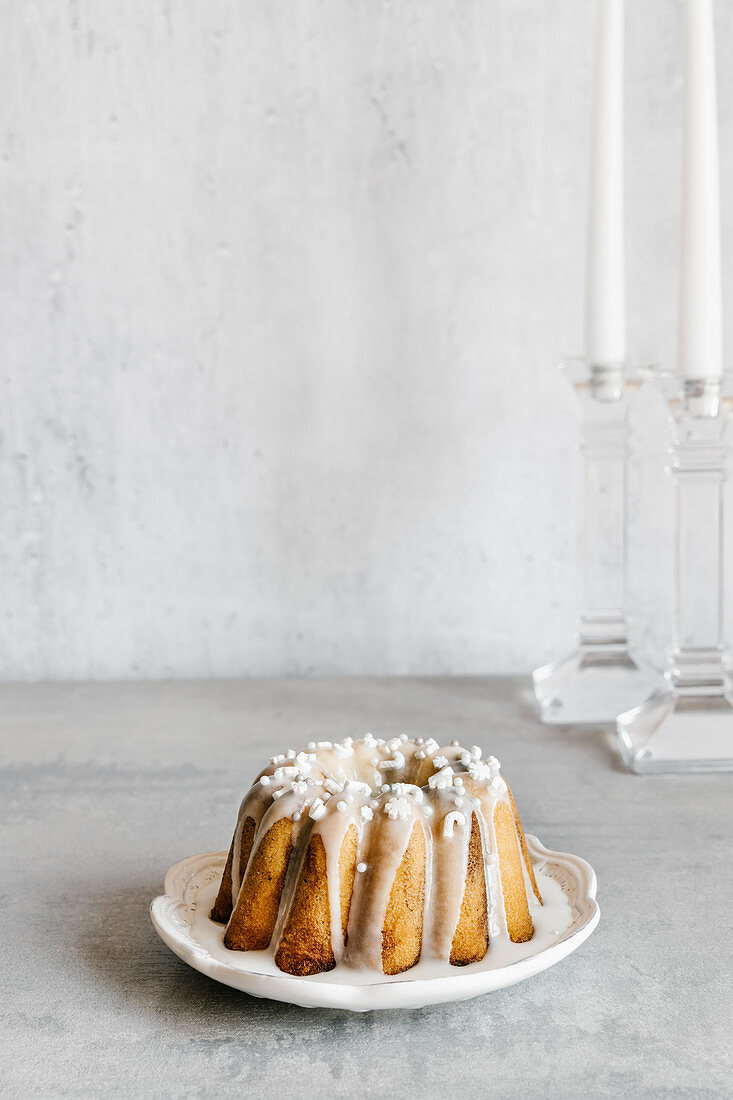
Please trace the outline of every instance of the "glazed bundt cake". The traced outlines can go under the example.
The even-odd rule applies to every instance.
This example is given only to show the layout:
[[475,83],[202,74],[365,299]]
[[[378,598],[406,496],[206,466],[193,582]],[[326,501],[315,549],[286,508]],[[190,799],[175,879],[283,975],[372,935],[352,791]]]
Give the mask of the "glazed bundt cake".
[[310,975],[333,969],[339,963],[393,975],[412,968],[423,957],[461,966],[482,960],[494,936],[521,943],[533,937],[532,907],[542,903],[514,799],[494,757],[483,760],[480,748],[463,749],[456,741],[443,748],[434,740],[395,738],[385,741],[368,735],[359,741],[311,742],[304,751],[274,756],[243,800],[211,919],[225,924],[224,945],[235,951],[270,950],[280,970],[296,975]]

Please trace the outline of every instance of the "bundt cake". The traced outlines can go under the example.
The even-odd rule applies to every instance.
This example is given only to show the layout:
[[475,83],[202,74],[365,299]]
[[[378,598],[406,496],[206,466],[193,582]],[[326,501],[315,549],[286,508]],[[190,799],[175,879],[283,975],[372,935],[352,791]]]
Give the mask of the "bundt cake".
[[279,969],[292,975],[311,975],[333,969],[338,963],[394,975],[411,968],[423,957],[461,966],[482,960],[495,936],[522,943],[533,936],[532,908],[542,903],[513,795],[494,757],[483,760],[480,748],[464,749],[456,742],[441,748],[435,740],[395,738],[386,741],[367,735],[363,739],[310,743],[304,751],[274,756],[243,800],[211,919],[226,925],[223,944],[234,951],[270,950]]

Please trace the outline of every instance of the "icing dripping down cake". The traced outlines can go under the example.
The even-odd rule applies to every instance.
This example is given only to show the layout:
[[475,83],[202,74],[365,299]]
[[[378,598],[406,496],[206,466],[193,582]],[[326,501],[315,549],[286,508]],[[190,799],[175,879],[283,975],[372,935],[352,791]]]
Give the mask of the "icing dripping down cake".
[[484,761],[480,748],[463,749],[456,741],[442,747],[433,739],[399,737],[385,740],[366,735],[362,740],[310,742],[305,750],[273,756],[243,800],[211,919],[226,925],[223,944],[232,951],[270,950],[281,971],[301,976],[329,971],[339,963],[393,975],[412,968],[422,956],[461,966],[482,960],[495,937],[523,943],[533,936],[532,909],[542,903],[513,795],[492,756]]

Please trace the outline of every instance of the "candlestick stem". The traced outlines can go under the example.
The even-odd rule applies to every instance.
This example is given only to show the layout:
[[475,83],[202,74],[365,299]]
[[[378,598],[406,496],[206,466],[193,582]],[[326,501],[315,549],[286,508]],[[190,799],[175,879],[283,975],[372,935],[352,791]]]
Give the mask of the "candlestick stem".
[[605,724],[615,722],[617,715],[643,699],[655,687],[655,677],[630,653],[626,611],[626,489],[630,430],[628,420],[630,401],[638,382],[632,369],[623,365],[607,367],[590,366],[583,360],[570,360],[561,365],[580,399],[582,415],[581,450],[583,462],[583,540],[582,557],[583,603],[578,622],[577,646],[568,656],[534,671],[533,682],[542,722],[549,724]]
[[723,566],[724,488],[728,448],[724,439],[733,405],[733,386],[729,377],[692,380],[658,373],[652,377],[667,399],[673,433],[669,471],[675,486],[675,628],[673,644],[668,654],[664,688],[652,694],[642,705],[619,716],[617,730],[625,763],[636,772],[733,770],[733,697],[723,636]]

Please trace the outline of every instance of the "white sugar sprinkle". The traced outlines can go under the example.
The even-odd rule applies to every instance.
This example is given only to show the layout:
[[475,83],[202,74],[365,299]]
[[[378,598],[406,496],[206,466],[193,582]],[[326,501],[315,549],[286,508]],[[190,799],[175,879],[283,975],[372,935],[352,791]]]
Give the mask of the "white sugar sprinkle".
[[419,805],[423,800],[423,792],[421,788],[414,784],[402,783],[395,783],[392,788],[395,794],[401,797],[409,795],[413,796]]
[[456,824],[461,828],[465,828],[466,824],[466,819],[464,815],[457,811],[452,811],[444,817],[443,830],[443,836],[448,838],[453,837]]
[[392,820],[400,819],[406,821],[410,813],[410,803],[408,799],[404,797],[394,797],[385,804],[385,811]]
[[405,766],[405,758],[403,753],[399,751],[394,751],[394,755],[392,759],[388,759],[383,761],[378,764],[379,769],[395,768],[399,769]]
[[451,767],[447,766],[439,772],[435,773],[428,778],[428,784],[431,789],[445,789],[453,786],[453,778],[454,774]]
[[314,820],[318,820],[324,816],[326,812],[326,807],[322,799],[317,796],[314,800],[309,813],[310,818]]

